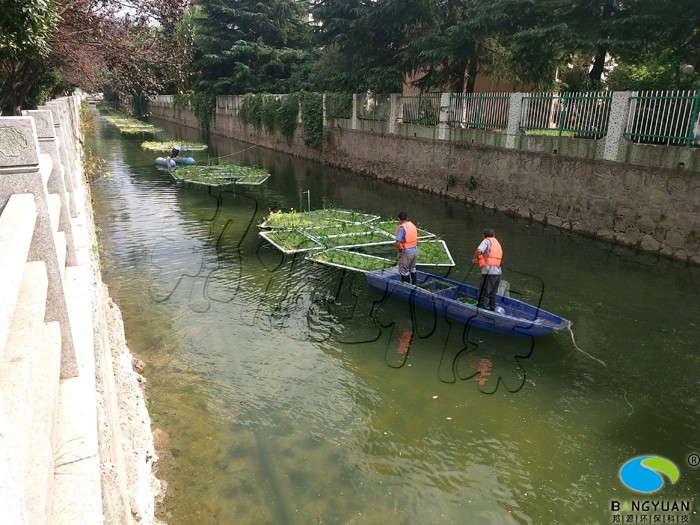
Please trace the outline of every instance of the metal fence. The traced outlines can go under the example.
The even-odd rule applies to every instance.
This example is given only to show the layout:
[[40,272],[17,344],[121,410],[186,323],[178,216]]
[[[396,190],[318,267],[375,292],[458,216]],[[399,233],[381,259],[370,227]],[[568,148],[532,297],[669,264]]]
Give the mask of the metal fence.
[[470,94],[450,94],[447,123],[453,126],[460,126],[478,129],[503,129],[507,128],[510,103],[510,93],[474,93]]
[[428,94],[421,94],[414,96],[403,96],[399,97],[399,108],[397,114],[397,122],[401,123],[431,126],[436,126],[440,121],[440,108],[441,94],[437,93],[430,93]]
[[656,91],[640,92],[630,99],[630,110],[625,131],[625,136],[638,143],[689,146],[700,144],[700,123],[698,119],[700,108],[700,90],[675,92],[671,91]]
[[[629,98],[629,109],[627,121],[624,125],[624,135],[634,142],[641,143],[700,147],[700,90],[688,91],[649,91],[634,93]],[[535,93],[523,95],[519,129],[527,133],[540,133],[549,135],[599,139],[606,136],[611,116],[612,92]],[[443,95],[449,100],[447,108],[441,108],[442,93],[429,93],[410,96],[397,95],[396,120],[399,123],[435,126],[439,124],[489,130],[500,130],[508,127],[511,93],[480,93]],[[356,118],[363,120],[387,121],[391,110],[391,100],[389,95],[368,92],[357,96]],[[353,94],[326,94],[326,110],[328,118],[352,118]],[[237,109],[241,106],[242,96],[217,96],[217,108]],[[157,101],[172,102],[166,96],[160,96]]]
[[362,95],[357,108],[357,118],[363,120],[370,120],[387,121],[390,110],[390,99],[389,95],[385,95],[368,92]]
[[528,131],[540,131],[550,135],[600,139],[606,135],[609,120],[612,95],[607,92],[599,92],[573,93],[565,92],[563,93],[543,93],[524,96],[521,117],[521,129]]
[[325,102],[326,118],[331,119],[352,119],[353,97],[352,93],[330,93],[325,95]]

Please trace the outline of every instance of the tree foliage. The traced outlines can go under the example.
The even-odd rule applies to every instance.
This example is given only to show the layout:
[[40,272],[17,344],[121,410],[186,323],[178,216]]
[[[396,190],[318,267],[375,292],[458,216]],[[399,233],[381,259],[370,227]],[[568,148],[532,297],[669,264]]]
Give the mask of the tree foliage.
[[181,0],[31,0],[27,2],[10,2],[10,10],[3,9],[0,43],[0,65],[3,81],[0,91],[0,108],[3,114],[18,113],[33,85],[50,71],[58,71],[61,79],[56,85],[57,89],[68,91],[76,86],[91,91],[102,89],[112,94],[119,105],[128,110],[134,97],[144,97],[181,84],[188,63],[186,33],[177,24],[187,4]]
[[320,78],[319,69],[326,72],[324,83],[335,90],[360,92],[369,89],[384,93],[401,91],[406,72],[410,69],[411,58],[408,54],[409,43],[432,23],[433,13],[430,0],[321,0],[312,7],[312,15],[317,24],[318,43],[323,47],[322,57],[313,69],[316,78]]
[[304,65],[311,46],[307,3],[293,0],[272,0],[264,3],[254,0],[203,0],[198,3],[200,10],[194,19],[194,70],[198,78],[197,90],[207,92],[213,95],[271,92],[286,93],[299,88],[302,81],[297,74]]

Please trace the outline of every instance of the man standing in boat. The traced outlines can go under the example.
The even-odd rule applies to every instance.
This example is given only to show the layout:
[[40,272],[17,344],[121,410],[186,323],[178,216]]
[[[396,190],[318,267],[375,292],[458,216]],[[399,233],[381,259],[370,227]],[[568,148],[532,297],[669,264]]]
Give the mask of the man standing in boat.
[[398,267],[402,282],[417,284],[416,265],[418,247],[417,246],[418,236],[416,226],[408,219],[407,212],[403,211],[398,214],[399,225],[395,237],[399,260]]
[[495,237],[495,231],[490,228],[485,228],[483,234],[483,240],[476,249],[472,259],[472,263],[478,263],[481,268],[481,282],[478,297],[478,307],[494,311],[496,307],[496,297],[502,271],[501,264],[503,253],[500,243]]

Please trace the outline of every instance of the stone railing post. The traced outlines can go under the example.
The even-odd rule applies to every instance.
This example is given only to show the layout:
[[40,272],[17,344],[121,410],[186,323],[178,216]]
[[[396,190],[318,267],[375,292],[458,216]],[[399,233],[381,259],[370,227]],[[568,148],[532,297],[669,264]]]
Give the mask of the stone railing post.
[[390,94],[389,98],[390,102],[390,105],[388,117],[388,134],[396,134],[396,125],[397,123],[400,104],[399,100],[401,96],[400,94]]
[[442,93],[441,95],[439,112],[438,131],[438,139],[443,140],[447,139],[449,113],[450,101],[450,93]]
[[52,163],[52,170],[47,185],[48,193],[53,193],[59,196],[61,204],[59,218],[58,231],[64,232],[66,240],[66,264],[73,267],[78,264],[69,211],[69,200],[72,201],[72,208],[75,209],[74,195],[70,177],[66,177],[60,158],[58,143],[56,139],[52,113],[47,110],[29,110],[22,113],[34,119],[39,145],[40,153],[50,155]]
[[327,116],[327,109],[326,105],[327,101],[325,92],[322,95],[322,126],[324,130],[328,127]]
[[11,195],[18,193],[30,193],[34,195],[37,213],[37,217],[27,262],[41,260],[45,262],[48,281],[47,307],[45,314],[45,322],[58,322],[60,326],[62,347],[61,354],[61,378],[74,377],[78,375],[78,367],[61,271],[49,213],[47,187],[39,165],[40,159],[39,146],[34,119],[29,117],[1,117],[0,122],[0,209],[4,208]]
[[523,93],[511,93],[510,97],[508,119],[506,142],[506,148],[511,149],[515,149],[517,146],[517,139],[520,134],[520,128],[522,116],[523,102]]
[[634,111],[631,102],[631,98],[636,95],[636,92],[624,91],[626,92],[613,92],[605,141],[604,154],[604,160],[616,161],[618,158],[621,144],[630,112]]
[[358,116],[357,118],[359,104],[358,99],[359,94],[353,94],[352,99],[352,105],[351,128],[353,130],[358,130]]
[[[71,187],[75,188],[80,182],[76,176],[74,151],[72,147],[68,142],[70,135],[67,129],[64,125],[65,117],[62,118],[61,106],[53,102],[51,102],[44,106],[39,106],[39,110],[50,110],[53,116],[54,127],[54,131],[58,144],[60,159],[66,177],[70,178]],[[70,208],[71,217],[77,217],[77,210],[74,203],[71,203]]]

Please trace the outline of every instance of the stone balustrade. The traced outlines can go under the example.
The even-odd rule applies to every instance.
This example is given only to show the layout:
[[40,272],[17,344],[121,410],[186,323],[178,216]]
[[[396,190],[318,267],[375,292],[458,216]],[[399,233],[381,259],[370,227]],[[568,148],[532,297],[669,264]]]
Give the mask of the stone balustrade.
[[[120,370],[116,379],[112,354],[126,351],[125,343],[115,350],[110,339],[123,341],[123,327],[117,308],[110,302],[95,263],[92,247],[95,241],[88,187],[83,179],[79,108],[80,99],[76,96],[59,99],[19,117],[0,117],[0,523],[24,524],[129,523],[154,521],[154,489],[157,485],[151,467],[155,458],[148,414],[133,369]],[[138,393],[131,407],[120,406],[116,396],[126,377]],[[131,421],[134,412],[143,424],[125,434],[119,421]],[[150,506],[136,503],[150,499],[134,496],[137,487],[151,487]],[[134,448],[130,442],[130,432],[140,435],[141,447]],[[111,338],[116,324],[120,337]]]

